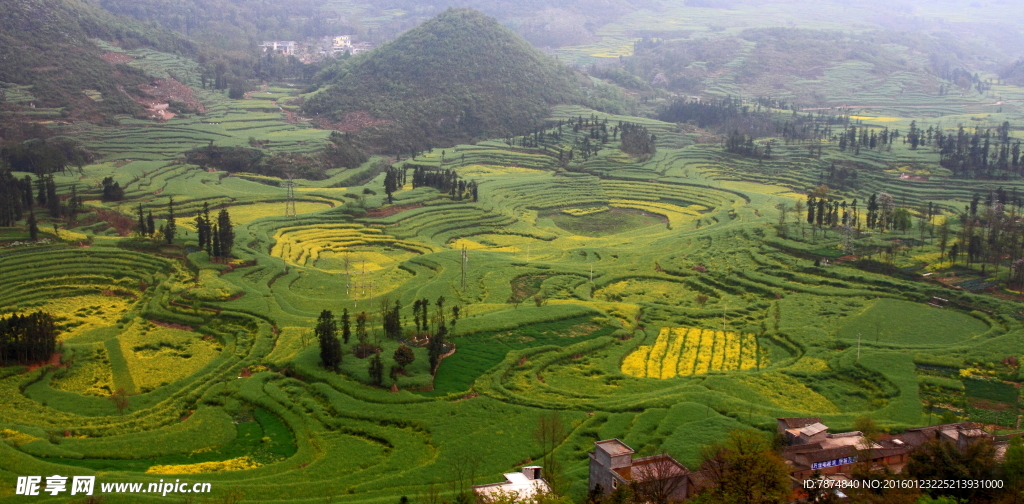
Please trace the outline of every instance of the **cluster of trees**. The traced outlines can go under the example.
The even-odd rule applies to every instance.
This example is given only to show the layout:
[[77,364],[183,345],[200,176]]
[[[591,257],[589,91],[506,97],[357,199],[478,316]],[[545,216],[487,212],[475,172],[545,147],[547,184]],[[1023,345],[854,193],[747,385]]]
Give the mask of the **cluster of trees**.
[[650,133],[644,126],[627,122],[622,124],[617,128],[621,130],[621,142],[620,147],[623,152],[641,159],[650,159],[656,152],[656,136]]
[[777,111],[791,107],[788,103],[765,97],[760,98],[751,105],[730,97],[719,100],[698,101],[679,99],[669,105],[657,115],[660,120],[679,123],[691,123],[701,128],[719,132],[734,131],[754,138],[766,136],[780,136],[787,143],[794,142],[815,141],[832,138],[834,125],[845,127],[849,122],[849,116],[836,116],[823,113],[800,115],[794,108],[791,116],[785,119],[781,118]]
[[312,180],[322,180],[328,177],[327,170],[338,168],[354,168],[364,163],[368,158],[367,154],[360,149],[349,135],[335,132],[328,139],[329,141],[320,152],[310,155],[294,153],[279,153],[267,155],[263,150],[238,146],[228,147],[215,147],[212,141],[207,146],[190,150],[184,154],[185,162],[205,168],[209,167],[234,173],[245,172],[281,178],[286,178],[289,174],[301,178]]
[[820,177],[819,184],[826,184],[830,187],[845,187],[856,188],[859,175],[857,170],[853,168],[848,168],[844,166],[837,167],[836,163],[832,162],[827,173],[822,173]]
[[[429,341],[427,346],[431,372],[436,373],[437,367],[446,348],[446,338],[449,333],[446,323],[448,320],[444,309],[445,299],[442,295],[434,303],[435,309],[433,318],[429,317],[430,302],[426,298],[415,301],[413,305],[415,320],[418,333],[428,333]],[[451,308],[451,318],[450,322],[453,331],[460,314],[460,307],[456,305]]]
[[[808,194],[806,206],[798,202],[796,209],[797,213],[806,210],[806,222],[820,229],[841,226],[859,229],[864,225],[869,229],[878,231],[897,230],[905,233],[913,227],[913,215],[909,209],[897,207],[895,200],[889,193],[875,193],[868,198],[866,206],[866,218],[862,219],[858,206],[858,200],[854,199],[849,205],[846,200],[837,200],[828,196],[829,188],[823,185]],[[938,206],[928,201],[927,206],[923,206],[919,211],[920,227],[923,231],[940,211]],[[779,222],[784,221],[785,209],[779,209],[783,212]]]
[[27,222],[32,240],[36,240],[38,231],[35,209],[36,206],[46,208],[51,218],[56,219],[66,217],[71,221],[75,220],[84,207],[83,198],[77,193],[77,185],[72,185],[69,194],[62,199],[57,193],[57,189],[52,174],[38,175],[34,184],[29,174],[21,179],[16,178],[9,170],[0,169],[0,226],[11,227],[28,214]]
[[[956,133],[943,134],[940,130],[934,133],[934,145],[940,154],[940,165],[952,171],[955,176],[966,178],[991,178],[1004,177],[1012,173],[1021,174],[1024,170],[1024,159],[1021,155],[1021,141],[1013,142],[1009,134],[1010,127],[1008,122],[1004,122],[994,133],[989,128],[983,131],[978,127],[971,135],[961,126]],[[923,143],[927,145],[931,140],[931,136],[926,136]]]
[[[137,225],[136,229],[139,236],[147,236],[154,239],[157,230],[151,209],[146,216],[140,203],[137,213]],[[160,232],[167,244],[172,244],[176,234],[176,220],[174,212],[174,202],[172,196],[168,203],[168,214],[165,223],[158,228]]]
[[[416,333],[428,339],[427,347],[431,372],[434,373],[447,347],[446,337],[450,334],[449,325],[453,329],[460,315],[460,306],[451,306],[450,315],[445,311],[445,299],[442,295],[433,303],[434,311],[430,314],[431,302],[426,299],[415,300],[413,304],[413,316],[416,327]],[[352,334],[348,309],[344,309],[340,318],[340,341],[338,323],[330,310],[322,310],[314,330],[320,349],[321,363],[325,368],[337,370],[341,363],[344,352],[342,344],[349,345]],[[370,315],[365,312],[358,312],[355,317],[355,333],[358,343],[354,350],[358,357],[371,357],[368,369],[370,383],[380,386],[383,382],[384,364],[380,356],[380,347],[368,343]],[[400,301],[384,296],[379,303],[379,314],[384,335],[393,340],[399,340],[404,335]],[[399,374],[404,374],[407,366],[416,360],[411,348],[402,343],[392,355],[394,362],[389,373],[393,382]]]
[[723,148],[727,152],[760,159],[770,159],[772,152],[771,141],[764,144],[755,144],[753,136],[748,136],[741,133],[737,130],[733,130],[726,138],[723,144]]
[[96,157],[74,140],[66,137],[54,137],[52,138],[34,138],[0,148],[0,168],[6,167],[13,171],[26,172],[41,175],[46,175],[58,172],[64,173],[69,165],[76,166],[81,173],[83,166],[89,163]]
[[102,181],[102,200],[106,202],[120,201],[124,199],[125,193],[119,182],[115,181],[113,177],[107,176]]
[[27,364],[48,360],[56,349],[58,330],[51,314],[40,311],[29,315],[20,315],[16,314],[5,317],[0,317],[0,365]]
[[479,197],[477,184],[474,180],[468,182],[460,178],[457,172],[452,169],[438,169],[430,166],[415,164],[407,164],[406,168],[412,167],[413,171],[412,183],[413,188],[422,187],[432,187],[443,193],[448,193],[453,199],[460,200],[471,198],[473,202],[477,202]]
[[951,231],[947,222],[937,228],[939,250],[945,253],[945,246],[952,239],[957,240],[950,246],[947,256],[954,263],[963,255],[968,266],[978,262],[983,262],[993,265],[997,274],[1004,263],[1010,263],[1012,270],[1011,282],[1017,285],[1024,284],[1024,264],[1021,260],[1024,255],[1024,225],[1021,221],[1021,198],[1015,189],[1009,192],[999,188],[982,198],[977,193],[959,214],[960,228],[956,234]]
[[406,178],[407,170],[388,166],[385,171],[385,177],[383,183],[385,192],[388,199],[388,203],[393,203],[393,193],[404,186],[406,182]]
[[204,202],[202,212],[197,214],[195,220],[198,237],[199,248],[206,250],[211,257],[227,257],[231,254],[235,237],[229,213],[226,208],[222,208],[218,214],[216,224],[210,218],[208,203]]
[[[838,136],[838,146],[841,151],[851,150],[858,155],[862,147],[873,150],[891,149],[893,142],[900,137],[899,130],[889,131],[887,127],[877,133],[874,129],[852,125]],[[914,124],[911,129],[916,128]]]

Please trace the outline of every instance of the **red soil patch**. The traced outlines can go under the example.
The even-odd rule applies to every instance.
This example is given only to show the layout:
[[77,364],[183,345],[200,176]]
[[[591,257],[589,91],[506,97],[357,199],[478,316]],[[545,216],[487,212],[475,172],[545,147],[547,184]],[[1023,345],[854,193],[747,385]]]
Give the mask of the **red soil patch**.
[[51,355],[49,360],[28,366],[28,371],[32,371],[39,368],[44,366],[48,366],[59,367],[61,364],[62,353],[55,353]]
[[100,56],[105,61],[112,64],[124,64],[130,62],[134,60],[134,58],[125,53],[111,52],[107,52]]
[[172,78],[155,80],[148,84],[139,85],[139,89],[153,98],[138,100],[140,104],[146,106],[151,118],[166,120],[174,117],[176,115],[168,110],[168,102],[173,101],[184,103],[188,108],[203,113],[207,110],[195,96],[192,89]]
[[391,124],[391,121],[386,120],[373,117],[368,111],[358,111],[348,113],[341,122],[331,122],[326,119],[318,119],[313,122],[322,129],[338,130],[336,131],[353,133],[369,127],[380,126]]
[[[104,221],[121,236],[127,236],[132,233],[136,224],[135,220],[125,215],[115,211],[107,209],[94,209],[97,221]],[[88,222],[83,221],[83,224],[88,224]]]
[[367,217],[376,218],[388,217],[402,212],[406,210],[422,207],[423,205],[419,203],[415,204],[403,205],[394,205],[382,208],[367,210]]

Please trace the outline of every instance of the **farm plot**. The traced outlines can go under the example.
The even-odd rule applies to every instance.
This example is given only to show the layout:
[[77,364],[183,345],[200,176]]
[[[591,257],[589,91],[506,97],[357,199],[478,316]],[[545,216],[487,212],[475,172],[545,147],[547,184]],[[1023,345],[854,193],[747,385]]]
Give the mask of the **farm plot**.
[[695,328],[678,327],[674,328],[662,327],[653,345],[642,345],[625,357],[622,363],[622,372],[633,377],[664,379],[706,374],[715,371],[736,371],[758,369],[767,365],[766,357],[760,348],[754,335]]
[[143,392],[149,391],[191,375],[213,360],[223,348],[214,337],[195,332],[158,326],[139,319],[118,337],[122,354],[126,360],[128,369],[138,389]]
[[857,343],[858,333],[863,341],[894,345],[937,345],[957,343],[983,333],[989,329],[985,323],[975,318],[952,309],[941,309],[922,304],[886,298],[880,299],[862,313],[854,317],[838,331],[839,337],[849,342]]
[[[379,229],[366,227],[358,224],[329,224],[325,225],[291,226],[279,228],[273,238],[274,244],[270,251],[270,255],[284,259],[291,264],[302,266],[315,266],[320,259],[321,253],[330,252],[324,264],[337,266],[335,259],[337,255],[349,252],[355,247],[360,247],[360,252],[370,252],[369,247],[388,247],[406,250],[415,254],[430,253],[432,248],[414,242],[401,240],[385,234]],[[379,269],[395,260],[389,258],[384,265],[369,261],[370,270]],[[381,254],[373,256],[379,259],[386,256]],[[342,269],[329,271],[336,273],[345,271]]]

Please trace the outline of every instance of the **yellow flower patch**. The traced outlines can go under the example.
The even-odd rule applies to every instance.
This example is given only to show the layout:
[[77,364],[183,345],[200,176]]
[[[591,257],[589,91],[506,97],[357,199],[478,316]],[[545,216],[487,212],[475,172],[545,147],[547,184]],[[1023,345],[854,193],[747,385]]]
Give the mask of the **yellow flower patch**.
[[173,465],[163,465],[153,466],[147,469],[146,473],[153,474],[196,474],[229,471],[235,471],[253,469],[260,467],[259,463],[254,461],[248,456],[216,462],[206,462],[193,464]]
[[[233,205],[228,209],[231,219],[234,224],[245,224],[263,217],[281,216],[285,215],[286,206],[286,202],[278,202],[274,203],[260,203]],[[299,215],[327,209],[331,207],[330,204],[320,202],[296,201],[295,206],[296,214]]]
[[76,351],[76,357],[70,368],[64,371],[62,376],[54,378],[51,382],[51,386],[58,390],[102,397],[109,396],[114,389],[113,384],[113,373],[105,349],[98,347],[89,355],[79,355]]
[[204,339],[202,333],[162,327],[145,322],[133,324],[130,328],[118,336],[123,354],[127,362],[129,371],[139,389],[153,389],[186,377],[199,370],[217,356],[222,349],[221,345],[215,340]]
[[805,357],[805,358],[800,359],[795,363],[787,368],[789,370],[805,372],[817,372],[826,371],[830,369],[827,362],[825,360],[816,358]]
[[[294,265],[303,266],[313,266],[324,252],[344,253],[351,252],[354,248],[363,247],[360,253],[370,253],[365,247],[385,247],[404,250],[414,253],[429,253],[433,251],[430,247],[418,243],[401,240],[385,234],[379,229],[371,228],[356,224],[321,224],[317,225],[286,227],[278,229],[274,236],[274,245],[271,250],[271,256],[279,257]],[[328,271],[334,273],[344,272],[344,269]],[[353,254],[352,260],[360,260]]]
[[730,371],[754,369],[766,365],[766,359],[760,351],[755,335],[695,328],[677,327],[679,328],[662,328],[653,345],[641,345],[623,360],[622,369],[623,373],[633,376],[666,379],[678,376],[687,376],[705,374],[711,371]]
[[740,379],[742,383],[759,395],[767,399],[773,403],[788,410],[818,414],[836,414],[841,412],[835,404],[794,378],[781,373],[765,373],[752,375]]
[[16,446],[20,446],[27,443],[42,439],[16,430],[6,429],[0,429],[0,438],[11,441]]
[[577,216],[577,217],[582,216],[594,214],[610,210],[608,206],[598,206],[596,207],[572,208],[563,209],[562,212],[568,215]]
[[58,336],[63,340],[69,339],[92,329],[114,325],[136,300],[117,296],[110,296],[99,294],[88,295],[54,298],[38,308],[55,316],[63,332]]

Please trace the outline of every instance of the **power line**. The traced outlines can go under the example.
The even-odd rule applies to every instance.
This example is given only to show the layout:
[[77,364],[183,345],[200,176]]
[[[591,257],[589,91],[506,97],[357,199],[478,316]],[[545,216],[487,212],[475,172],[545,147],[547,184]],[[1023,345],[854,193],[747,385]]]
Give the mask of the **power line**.
[[288,179],[286,183],[287,191],[287,200],[285,214],[286,217],[293,218],[296,216],[296,211],[294,193],[294,189],[293,174],[287,174]]

